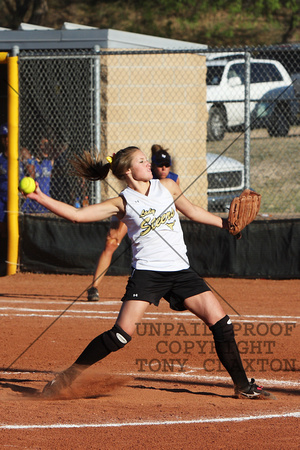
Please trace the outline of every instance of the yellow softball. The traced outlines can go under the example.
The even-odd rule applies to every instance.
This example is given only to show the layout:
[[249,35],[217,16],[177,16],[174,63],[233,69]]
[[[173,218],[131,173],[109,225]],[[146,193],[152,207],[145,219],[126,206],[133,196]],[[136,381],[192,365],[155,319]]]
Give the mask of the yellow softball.
[[29,194],[35,191],[36,187],[36,184],[34,179],[30,177],[24,177],[20,182],[19,187],[20,191],[21,191],[25,194]]

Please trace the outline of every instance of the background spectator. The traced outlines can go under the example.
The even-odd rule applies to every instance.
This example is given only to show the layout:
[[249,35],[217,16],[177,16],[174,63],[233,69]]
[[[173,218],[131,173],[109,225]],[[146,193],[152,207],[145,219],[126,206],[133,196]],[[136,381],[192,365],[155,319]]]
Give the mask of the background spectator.
[[[50,188],[51,176],[53,165],[53,152],[52,145],[50,140],[44,137],[42,137],[40,141],[36,156],[34,159],[28,158],[24,166],[26,171],[31,172],[29,176],[31,176],[36,180],[43,191],[48,195],[50,195]],[[26,199],[22,207],[22,211],[28,213],[44,213],[48,212],[48,210],[30,199]],[[30,156],[30,154],[27,150],[27,156]]]

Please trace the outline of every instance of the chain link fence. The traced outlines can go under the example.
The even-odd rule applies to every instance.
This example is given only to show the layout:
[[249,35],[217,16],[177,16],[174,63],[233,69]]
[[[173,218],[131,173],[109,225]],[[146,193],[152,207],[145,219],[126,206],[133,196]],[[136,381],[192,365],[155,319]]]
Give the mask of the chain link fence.
[[[20,87],[20,176],[31,175],[38,180],[43,190],[53,197],[74,205],[97,202],[118,194],[123,187],[111,178],[104,182],[88,183],[71,175],[69,161],[74,155],[90,149],[104,157],[128,145],[138,145],[149,157],[152,144],[159,144],[168,149],[172,157],[172,171],[178,173],[181,186],[188,198],[216,213],[226,213],[232,198],[248,186],[262,194],[261,216],[265,218],[299,218],[300,210],[299,174],[300,170],[299,144],[300,140],[300,67],[299,56],[283,52],[276,54],[274,48],[242,49],[210,49],[205,52],[182,50],[90,51],[23,52],[19,55]],[[20,212],[32,214],[48,213],[37,205],[20,197]]]
[[[19,58],[20,75],[20,176],[31,175],[38,181],[43,191],[54,198],[71,204],[82,203],[85,196],[91,197],[91,185],[71,175],[70,159],[76,154],[93,147],[93,112],[95,108],[93,94],[93,60],[90,55],[83,54],[57,55],[37,52],[23,55]],[[45,213],[42,207],[29,199],[25,201],[21,198],[21,205],[20,210],[26,213]]]

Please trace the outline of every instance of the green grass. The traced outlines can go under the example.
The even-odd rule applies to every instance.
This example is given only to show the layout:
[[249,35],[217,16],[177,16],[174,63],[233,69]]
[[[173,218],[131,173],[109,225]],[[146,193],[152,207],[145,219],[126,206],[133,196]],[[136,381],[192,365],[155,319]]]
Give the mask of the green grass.
[[[266,130],[251,130],[250,158],[250,187],[258,192],[262,194],[262,202],[260,214],[266,217],[287,218],[300,217],[300,127],[293,127],[290,131],[288,136],[284,138],[270,138]],[[223,152],[224,156],[232,157],[244,163],[244,137],[243,133],[226,133],[224,141],[218,142],[207,142],[207,151],[219,154]]]

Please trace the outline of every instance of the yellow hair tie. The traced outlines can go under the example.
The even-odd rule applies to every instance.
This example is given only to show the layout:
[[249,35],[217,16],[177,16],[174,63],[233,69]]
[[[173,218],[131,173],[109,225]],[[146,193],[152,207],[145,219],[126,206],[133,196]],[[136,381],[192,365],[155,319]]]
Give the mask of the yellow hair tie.
[[110,164],[111,164],[113,160],[111,156],[107,156],[106,159]]

